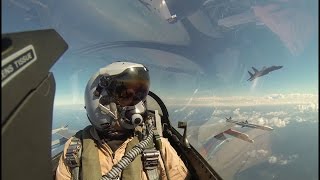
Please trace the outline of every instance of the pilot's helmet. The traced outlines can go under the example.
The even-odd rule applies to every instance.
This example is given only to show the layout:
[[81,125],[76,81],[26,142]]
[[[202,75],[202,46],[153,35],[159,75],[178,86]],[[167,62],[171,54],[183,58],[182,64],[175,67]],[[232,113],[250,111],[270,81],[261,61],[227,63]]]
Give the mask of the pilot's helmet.
[[85,106],[87,113],[87,115],[92,125],[99,131],[104,131],[109,130],[118,122],[124,129],[132,129],[139,125],[143,122],[143,117],[146,113],[146,98],[148,94],[150,85],[148,69],[144,65],[128,62],[116,62],[101,68],[99,72],[92,76],[87,85],[85,91]]

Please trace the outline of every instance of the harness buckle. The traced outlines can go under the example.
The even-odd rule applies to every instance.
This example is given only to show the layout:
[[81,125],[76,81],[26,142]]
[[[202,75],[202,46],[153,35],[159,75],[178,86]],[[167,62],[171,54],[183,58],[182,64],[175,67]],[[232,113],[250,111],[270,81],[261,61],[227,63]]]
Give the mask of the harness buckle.
[[159,161],[159,154],[160,154],[158,150],[152,149],[145,149],[142,154],[143,162],[144,169],[149,170],[156,169],[158,165]]
[[80,160],[81,148],[81,144],[80,139],[76,138],[73,138],[69,146],[65,155],[66,156],[65,161],[65,162],[70,168],[79,167],[80,165]]

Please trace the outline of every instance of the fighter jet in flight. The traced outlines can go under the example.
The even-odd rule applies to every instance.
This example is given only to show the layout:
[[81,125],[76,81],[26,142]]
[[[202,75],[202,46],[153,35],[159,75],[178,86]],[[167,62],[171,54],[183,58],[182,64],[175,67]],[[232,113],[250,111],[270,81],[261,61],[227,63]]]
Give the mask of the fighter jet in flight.
[[231,117],[227,118],[226,117],[226,122],[233,123],[242,127],[247,127],[259,129],[263,130],[272,131],[273,129],[272,127],[268,126],[259,125],[250,123],[246,120],[247,121],[236,121],[231,119]]
[[250,74],[250,78],[246,81],[250,81],[249,80],[251,81],[257,78],[258,77],[263,76],[267,74],[272,71],[277,70],[283,67],[284,66],[273,66],[269,67],[263,67],[261,71],[258,71],[256,68],[252,67],[253,71],[254,69],[254,74],[252,74],[249,70],[248,73]]

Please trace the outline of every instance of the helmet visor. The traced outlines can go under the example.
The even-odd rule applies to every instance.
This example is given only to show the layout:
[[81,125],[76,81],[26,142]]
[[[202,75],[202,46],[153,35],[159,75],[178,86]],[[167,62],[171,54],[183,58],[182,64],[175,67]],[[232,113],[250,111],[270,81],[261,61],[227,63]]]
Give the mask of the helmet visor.
[[112,89],[111,91],[117,103],[121,106],[133,106],[140,102],[145,100],[148,94],[149,90],[149,86],[150,84],[148,70],[144,67],[132,67],[127,69],[123,72],[115,77],[113,82],[111,84]]

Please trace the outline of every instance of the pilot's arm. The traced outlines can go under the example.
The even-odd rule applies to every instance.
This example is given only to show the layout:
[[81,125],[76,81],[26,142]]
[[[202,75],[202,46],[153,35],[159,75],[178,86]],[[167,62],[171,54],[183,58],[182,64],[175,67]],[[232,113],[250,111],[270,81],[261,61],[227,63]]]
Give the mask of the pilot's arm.
[[56,170],[56,180],[71,180],[71,173],[68,166],[64,163],[65,161],[65,153],[67,152],[67,148],[68,148],[71,142],[71,138],[72,139],[71,137],[65,144],[63,153],[60,158],[57,169]]
[[[163,160],[165,164],[166,164],[168,168],[168,172],[171,180],[181,180],[190,179],[189,173],[184,163],[179,156],[175,150],[171,145],[168,140],[169,139],[163,138],[161,138],[162,148],[162,150],[164,158]],[[162,179],[167,179],[165,173],[161,173]]]

